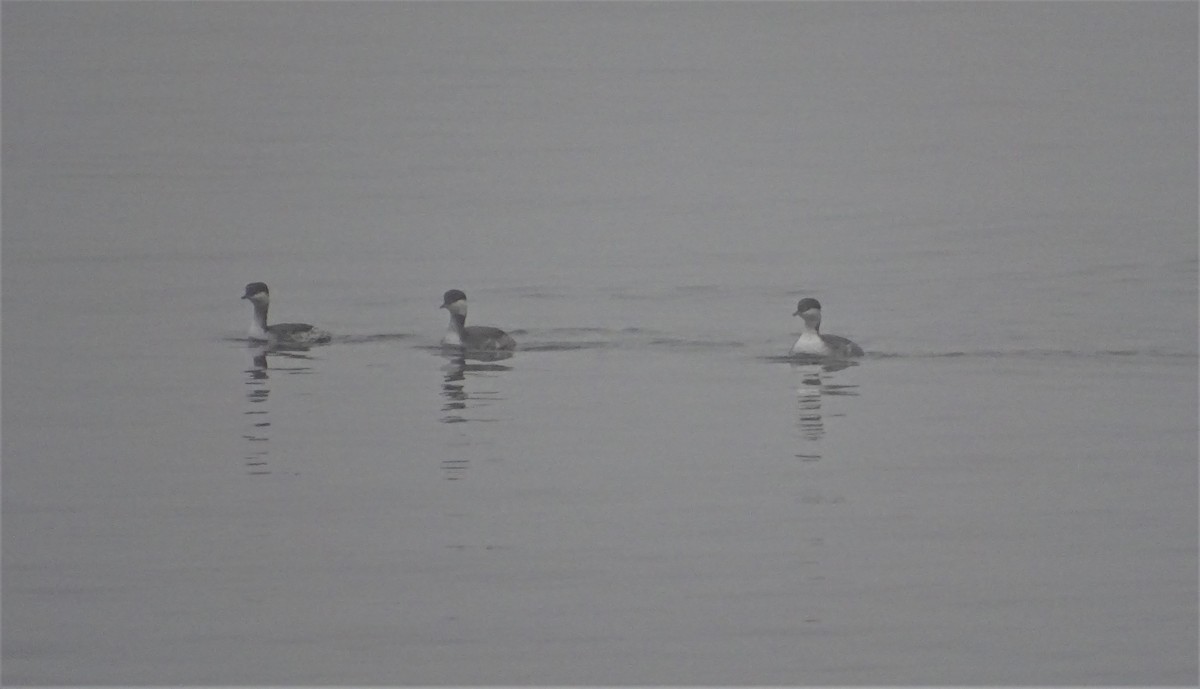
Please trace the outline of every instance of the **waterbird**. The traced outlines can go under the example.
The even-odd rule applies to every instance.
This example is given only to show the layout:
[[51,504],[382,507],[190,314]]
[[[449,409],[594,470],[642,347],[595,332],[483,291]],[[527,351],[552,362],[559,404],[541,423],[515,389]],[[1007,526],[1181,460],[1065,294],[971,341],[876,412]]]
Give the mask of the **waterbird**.
[[449,327],[441,342],[443,346],[460,348],[467,351],[509,351],[514,349],[516,344],[512,337],[499,328],[487,326],[466,326],[467,306],[467,297],[461,290],[452,289],[445,292],[441,308],[447,309],[451,315]]
[[815,298],[804,298],[799,301],[794,316],[800,316],[805,324],[803,330],[788,354],[794,356],[813,356],[843,358],[863,356],[864,352],[860,346],[848,339],[837,335],[824,335],[819,332],[821,321],[821,304]]
[[331,340],[331,333],[306,323],[280,323],[272,325],[266,324],[270,298],[268,286],[261,282],[254,282],[246,285],[244,294],[241,298],[249,301],[253,308],[252,318],[248,333],[250,339],[276,345],[294,345],[303,346],[326,343]]

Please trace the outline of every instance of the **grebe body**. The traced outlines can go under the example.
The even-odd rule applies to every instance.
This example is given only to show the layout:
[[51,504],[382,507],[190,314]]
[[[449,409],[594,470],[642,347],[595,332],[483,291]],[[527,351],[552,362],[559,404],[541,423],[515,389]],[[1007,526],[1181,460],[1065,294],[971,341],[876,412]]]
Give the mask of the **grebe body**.
[[310,324],[302,323],[281,323],[268,325],[267,317],[270,300],[269,289],[265,283],[255,282],[246,285],[244,294],[241,298],[249,301],[253,308],[251,322],[248,332],[249,339],[274,345],[289,345],[304,346],[327,343],[331,340],[331,334]]
[[516,345],[515,340],[503,330],[488,326],[466,326],[467,300],[465,293],[456,289],[445,292],[442,307],[450,312],[450,324],[441,342],[443,346],[458,348],[468,351],[512,351]]
[[835,335],[824,335],[819,332],[821,321],[821,305],[815,298],[804,298],[799,301],[794,316],[800,316],[804,321],[803,331],[788,353],[793,356],[808,356],[842,358],[862,357],[864,353],[861,347],[847,338]]

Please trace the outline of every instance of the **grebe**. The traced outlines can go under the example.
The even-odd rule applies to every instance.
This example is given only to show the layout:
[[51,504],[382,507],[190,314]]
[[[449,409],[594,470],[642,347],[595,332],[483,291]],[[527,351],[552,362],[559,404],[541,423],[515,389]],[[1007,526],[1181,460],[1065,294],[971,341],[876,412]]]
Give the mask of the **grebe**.
[[801,316],[805,324],[802,333],[790,350],[790,356],[814,356],[844,358],[863,356],[864,353],[860,346],[846,338],[834,335],[823,335],[818,332],[821,322],[821,305],[815,298],[804,298],[799,301],[794,316]]
[[442,307],[450,312],[450,322],[449,327],[441,342],[444,346],[461,348],[467,351],[506,351],[514,349],[516,344],[512,337],[499,328],[484,326],[466,326],[467,300],[465,293],[456,289],[445,292]]
[[249,300],[254,310],[248,335],[251,340],[268,342],[270,344],[303,346],[326,343],[331,340],[331,334],[310,324],[300,323],[281,323],[267,326],[267,314],[270,301],[269,290],[264,282],[247,283],[242,299]]

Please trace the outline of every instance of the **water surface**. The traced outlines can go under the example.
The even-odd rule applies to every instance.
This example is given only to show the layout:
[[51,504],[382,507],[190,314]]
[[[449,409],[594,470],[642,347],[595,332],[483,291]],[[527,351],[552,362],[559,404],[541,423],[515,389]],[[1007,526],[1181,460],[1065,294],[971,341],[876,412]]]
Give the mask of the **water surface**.
[[[1197,14],[1191,3],[906,4],[6,3],[3,7],[3,680],[6,684],[1191,684],[1197,682]],[[488,361],[447,356],[435,346],[446,325],[439,298],[452,287],[471,295],[470,323],[505,327],[522,345],[512,358]],[[270,352],[245,342],[244,283],[270,283],[273,320],[310,321],[336,333],[333,344],[305,351]],[[801,296],[822,300],[825,331],[855,339],[869,354],[848,366],[788,361]]]

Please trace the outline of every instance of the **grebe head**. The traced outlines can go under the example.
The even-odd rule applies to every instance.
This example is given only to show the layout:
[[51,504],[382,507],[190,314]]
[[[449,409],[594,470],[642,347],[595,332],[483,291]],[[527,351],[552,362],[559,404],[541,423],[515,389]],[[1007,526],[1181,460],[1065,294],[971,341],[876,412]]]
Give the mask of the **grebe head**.
[[457,289],[453,289],[445,292],[442,305],[438,308],[445,308],[452,314],[465,317],[467,309],[467,299],[465,293]]
[[254,282],[246,285],[244,295],[240,298],[249,300],[253,303],[262,303],[264,304],[269,302],[269,290],[266,284],[261,282]]
[[807,326],[814,328],[819,328],[821,320],[821,305],[818,300],[811,298],[804,298],[799,301],[795,312],[792,316],[799,316],[803,318]]
[[807,311],[814,309],[819,310],[822,308],[818,300],[814,298],[804,298],[799,301],[794,316],[798,316],[802,315]]

